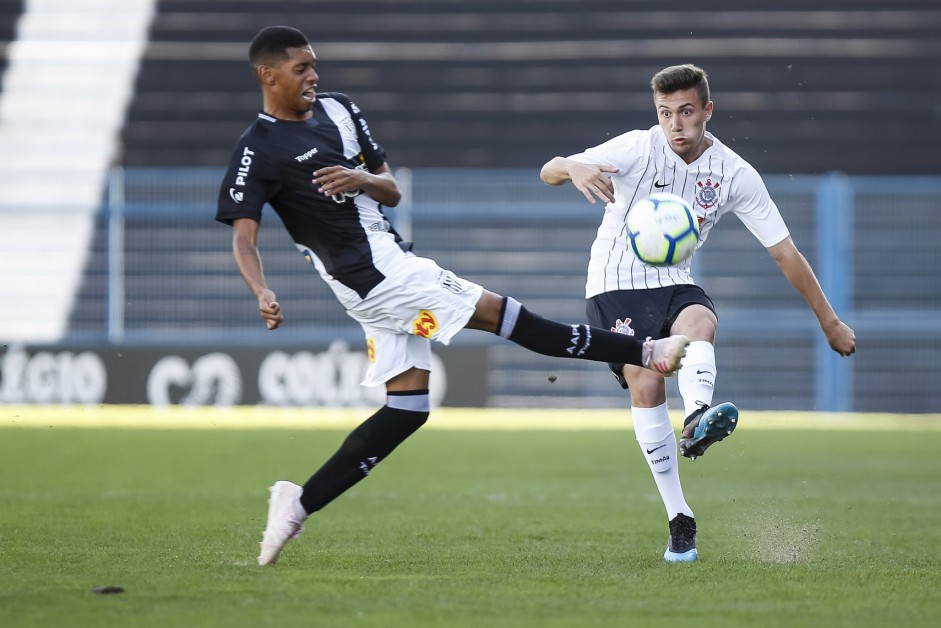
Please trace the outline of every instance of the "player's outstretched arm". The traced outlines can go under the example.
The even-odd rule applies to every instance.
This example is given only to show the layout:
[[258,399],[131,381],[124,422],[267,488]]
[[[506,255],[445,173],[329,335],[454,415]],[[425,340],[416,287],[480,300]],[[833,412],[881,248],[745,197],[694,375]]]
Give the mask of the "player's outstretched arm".
[[596,199],[606,202],[614,202],[614,191],[612,182],[606,174],[612,174],[618,172],[617,168],[611,166],[596,164],[583,164],[561,156],[557,156],[545,164],[541,170],[540,177],[543,182],[549,185],[557,186],[569,181],[582,193],[591,204],[596,204]]
[[279,304],[276,299],[275,293],[268,288],[263,272],[261,260],[257,247],[258,222],[248,218],[241,218],[233,220],[233,253],[240,272],[247,285],[258,301],[260,313],[269,331],[278,328],[283,320]]
[[839,319],[826,297],[810,265],[794,244],[791,238],[787,237],[783,241],[768,248],[769,253],[788,280],[803,297],[814,313],[822,330],[826,337],[831,348],[842,356],[852,355],[856,350],[855,332]]

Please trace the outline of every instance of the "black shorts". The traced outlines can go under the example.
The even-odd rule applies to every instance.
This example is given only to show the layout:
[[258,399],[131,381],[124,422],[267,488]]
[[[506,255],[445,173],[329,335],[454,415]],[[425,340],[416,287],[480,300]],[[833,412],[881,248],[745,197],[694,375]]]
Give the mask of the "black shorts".
[[[680,285],[640,290],[626,290],[605,292],[590,298],[586,305],[588,321],[593,326],[633,336],[643,340],[648,337],[661,338],[670,335],[671,328],[681,311],[690,305],[701,304],[715,313],[714,303],[698,285]],[[624,364],[610,363],[610,367],[621,386],[626,389],[627,385],[622,373]]]

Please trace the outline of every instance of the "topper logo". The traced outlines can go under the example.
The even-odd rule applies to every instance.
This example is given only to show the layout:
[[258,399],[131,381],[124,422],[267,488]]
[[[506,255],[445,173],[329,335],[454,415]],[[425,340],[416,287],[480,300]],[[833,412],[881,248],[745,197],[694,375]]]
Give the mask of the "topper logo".
[[301,155],[296,156],[294,159],[298,162],[302,162],[317,154],[319,150],[315,147]]

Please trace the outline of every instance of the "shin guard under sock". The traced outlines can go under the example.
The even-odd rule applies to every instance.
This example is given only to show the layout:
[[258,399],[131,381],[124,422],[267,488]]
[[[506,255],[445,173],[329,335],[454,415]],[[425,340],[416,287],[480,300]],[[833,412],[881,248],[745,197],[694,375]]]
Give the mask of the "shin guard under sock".
[[668,520],[673,519],[679,512],[692,518],[693,514],[685,499],[680,481],[677,463],[677,441],[670,420],[666,403],[653,408],[641,408],[632,406],[631,410],[636,438],[650,469],[667,513]]
[[706,341],[694,341],[689,344],[682,367],[677,371],[677,381],[679,391],[684,403],[685,416],[689,416],[703,406],[712,406],[717,371],[714,344]]
[[339,449],[304,485],[300,503],[308,514],[318,511],[369,474],[373,467],[388,456],[392,451],[425,423],[429,414],[428,401],[428,391],[416,391],[409,393],[389,393],[387,404],[349,434]]
[[566,357],[619,364],[642,365],[642,341],[634,337],[582,324],[567,325],[533,314],[512,298],[505,298],[498,334],[534,352],[553,357]]

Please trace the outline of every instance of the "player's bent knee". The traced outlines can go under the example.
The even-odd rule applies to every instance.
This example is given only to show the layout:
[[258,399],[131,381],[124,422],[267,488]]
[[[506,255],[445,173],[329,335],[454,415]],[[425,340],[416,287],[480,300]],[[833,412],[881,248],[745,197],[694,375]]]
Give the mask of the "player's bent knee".
[[473,315],[466,325],[467,328],[487,331],[493,333],[497,333],[500,323],[503,306],[503,297],[487,290],[483,290],[480,298],[477,302],[475,311]]
[[624,371],[631,397],[632,405],[638,407],[657,407],[666,401],[665,382],[663,376],[648,369],[630,365],[626,365]]
[[388,380],[385,385],[387,392],[405,392],[419,390],[428,390],[430,379],[430,371],[412,367]]

